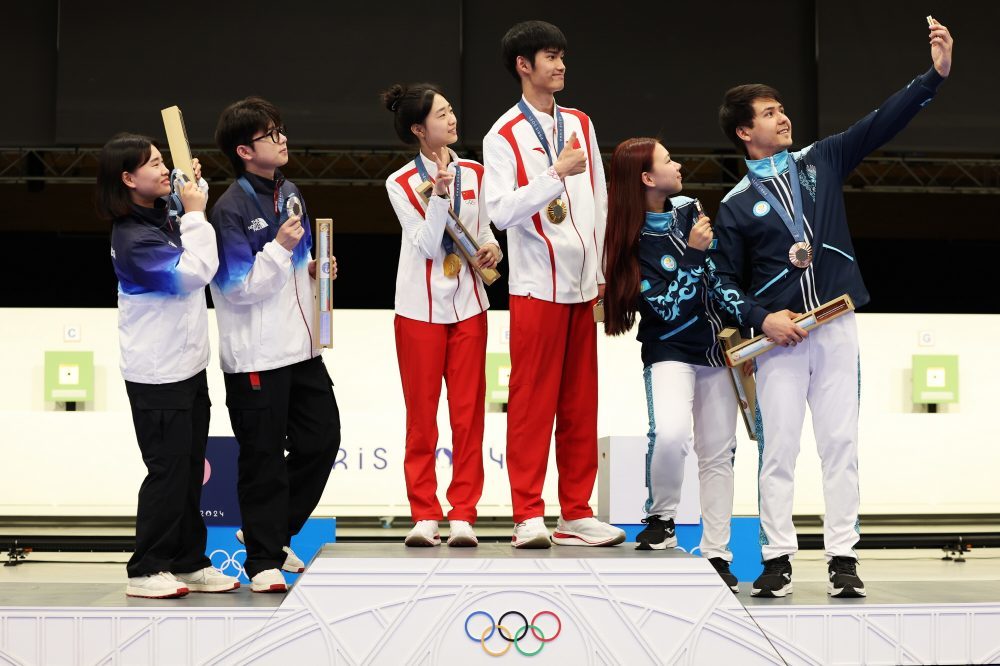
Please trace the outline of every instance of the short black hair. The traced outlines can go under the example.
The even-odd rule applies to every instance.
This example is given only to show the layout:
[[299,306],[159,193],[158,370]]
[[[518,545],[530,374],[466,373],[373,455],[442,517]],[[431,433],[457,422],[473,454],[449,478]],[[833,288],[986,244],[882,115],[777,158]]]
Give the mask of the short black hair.
[[725,135],[745,156],[749,157],[746,144],[735,132],[738,127],[752,127],[755,114],[753,106],[754,101],[761,99],[775,99],[779,104],[783,104],[780,92],[773,87],[763,84],[746,84],[732,87],[725,93],[723,102],[719,109],[719,125]]
[[215,141],[220,150],[229,160],[237,176],[244,174],[246,170],[244,162],[237,153],[237,147],[241,145],[251,145],[256,134],[266,131],[270,125],[277,127],[282,125],[281,115],[276,106],[261,97],[251,96],[227,106],[220,115],[215,133]]
[[96,187],[94,203],[98,218],[110,221],[126,216],[129,212],[132,202],[130,190],[122,180],[122,172],[133,172],[148,162],[155,144],[154,140],[146,136],[129,133],[119,133],[113,137],[103,146],[99,155]]
[[516,81],[520,81],[516,64],[518,55],[523,57],[534,65],[535,57],[538,52],[548,49],[566,50],[567,46],[566,38],[562,31],[555,25],[540,20],[532,20],[519,23],[510,28],[502,39],[501,46],[504,65]]
[[418,83],[406,85],[395,84],[380,94],[381,99],[386,109],[394,114],[394,128],[399,138],[406,144],[418,144],[418,139],[409,128],[415,123],[424,124],[432,109],[434,99],[437,94],[443,95],[440,88],[434,84],[428,83]]

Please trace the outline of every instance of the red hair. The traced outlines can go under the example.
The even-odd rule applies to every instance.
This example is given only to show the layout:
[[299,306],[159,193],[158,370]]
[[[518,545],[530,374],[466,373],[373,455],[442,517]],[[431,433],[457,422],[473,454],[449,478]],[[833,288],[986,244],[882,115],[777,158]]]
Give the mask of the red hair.
[[659,141],[652,138],[631,138],[618,145],[611,158],[610,169],[609,200],[605,241],[605,269],[606,287],[604,299],[605,315],[605,333],[612,336],[627,333],[635,323],[641,278],[638,254],[639,236],[645,221],[646,203],[646,187],[641,181],[642,172],[652,170],[653,152]]

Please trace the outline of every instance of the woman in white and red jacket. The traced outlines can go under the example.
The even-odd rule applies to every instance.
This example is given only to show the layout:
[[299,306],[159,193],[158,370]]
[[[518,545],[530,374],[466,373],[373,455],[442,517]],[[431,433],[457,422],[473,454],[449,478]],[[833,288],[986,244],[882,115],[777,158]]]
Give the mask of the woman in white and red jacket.
[[[386,180],[389,198],[403,228],[395,294],[395,338],[407,416],[404,471],[414,526],[404,541],[409,546],[436,546],[441,542],[437,524],[444,516],[436,494],[437,414],[443,376],[447,388],[452,437],[453,477],[448,489],[450,546],[474,546],[478,543],[472,527],[483,485],[482,446],[485,404],[485,360],[488,299],[481,279],[456,248],[445,230],[451,206],[481,247],[475,259],[481,268],[494,267],[503,258],[481,201],[484,167],[475,161],[461,160],[447,147],[458,140],[454,110],[439,89],[430,84],[396,85],[381,94],[387,109],[393,113],[396,133],[404,143],[420,146],[418,155]],[[433,182],[433,191],[426,203],[416,189],[425,181]]]

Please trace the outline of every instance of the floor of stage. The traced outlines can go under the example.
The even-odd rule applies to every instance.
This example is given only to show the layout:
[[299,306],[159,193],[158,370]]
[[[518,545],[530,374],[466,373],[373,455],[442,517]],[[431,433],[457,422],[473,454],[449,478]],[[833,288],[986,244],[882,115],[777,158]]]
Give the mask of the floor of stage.
[[[801,551],[793,562],[795,592],[785,599],[762,599],[749,596],[750,583],[741,583],[740,601],[745,605],[778,606],[858,604],[896,604],[997,602],[1000,598],[1000,549],[982,549],[966,555],[967,562],[942,561],[940,550],[879,550],[859,551],[859,573],[867,585],[868,599],[832,599],[826,595],[826,564],[820,551]],[[124,595],[126,553],[39,553],[30,554],[27,560],[14,567],[0,567],[0,606],[9,607],[108,607],[189,606],[220,608],[235,607],[278,607],[285,595],[251,593],[247,586],[233,592],[221,594],[191,594],[180,600],[153,600],[130,598]],[[505,544],[482,544],[476,549],[450,549],[446,547],[411,549],[387,544],[344,543],[327,546],[318,557],[503,558],[533,558],[676,557],[690,557],[682,552],[636,552],[630,543],[612,548],[590,549],[575,547],[554,547],[546,551],[518,551]]]

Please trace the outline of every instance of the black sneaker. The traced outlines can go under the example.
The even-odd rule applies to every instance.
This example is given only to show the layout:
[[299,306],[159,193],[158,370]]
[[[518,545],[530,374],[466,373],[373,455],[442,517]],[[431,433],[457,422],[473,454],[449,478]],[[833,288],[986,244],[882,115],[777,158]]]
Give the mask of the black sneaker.
[[865,585],[857,575],[857,560],[848,556],[834,556],[828,564],[829,577],[828,588],[828,594],[833,597],[843,598],[866,597]]
[[731,573],[729,563],[724,558],[718,557],[708,559],[709,561],[725,583],[733,593],[738,593],[739,589],[738,580],[735,575]]
[[648,526],[636,536],[637,550],[661,550],[677,547],[674,519],[661,520],[659,515],[651,515],[646,519],[642,519],[642,523]]
[[792,570],[788,555],[784,555],[779,557],[763,561],[764,569],[762,573],[752,585],[751,596],[767,597],[772,598],[776,597],[780,598],[792,593],[793,589],[791,580]]

